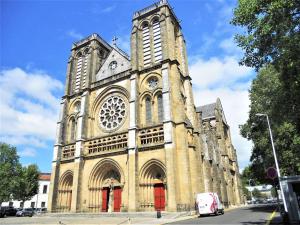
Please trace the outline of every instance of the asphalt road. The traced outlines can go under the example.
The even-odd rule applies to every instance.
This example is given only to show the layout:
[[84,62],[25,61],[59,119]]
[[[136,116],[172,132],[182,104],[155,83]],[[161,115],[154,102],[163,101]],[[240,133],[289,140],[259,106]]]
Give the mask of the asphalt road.
[[[251,206],[235,209],[228,211],[223,215],[213,216],[205,216],[196,218],[172,223],[173,224],[224,224],[255,225],[263,225],[267,224],[273,211],[276,209],[276,205],[255,205]],[[279,213],[276,213],[274,218],[270,224],[282,224]]]

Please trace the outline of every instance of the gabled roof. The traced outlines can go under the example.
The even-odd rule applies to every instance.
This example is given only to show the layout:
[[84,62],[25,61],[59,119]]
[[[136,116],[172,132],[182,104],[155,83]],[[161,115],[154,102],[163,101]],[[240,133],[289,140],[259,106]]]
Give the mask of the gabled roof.
[[218,97],[215,103],[213,103],[197,107],[196,110],[198,112],[202,112],[202,119],[216,118],[214,117],[216,117],[215,113],[215,109],[217,109],[221,114],[223,122],[228,126],[225,115],[221,102],[221,101]]
[[202,119],[212,118],[215,117],[215,113],[216,103],[212,103],[210,104],[209,104],[197,107],[196,110],[198,112],[202,112]]
[[[113,46],[112,50],[110,52],[107,57],[105,61],[97,73],[96,77],[96,81],[102,80],[125,71],[129,70],[131,67],[131,65],[130,60],[128,55],[116,46]],[[116,62],[116,67],[113,69],[110,68],[110,66],[112,62]]]

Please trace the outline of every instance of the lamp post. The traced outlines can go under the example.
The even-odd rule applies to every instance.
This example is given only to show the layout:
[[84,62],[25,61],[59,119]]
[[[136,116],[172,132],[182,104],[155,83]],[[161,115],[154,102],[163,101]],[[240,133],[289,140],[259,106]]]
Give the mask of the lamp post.
[[251,205],[253,203],[253,199],[251,187],[251,180],[253,179],[249,179],[248,183],[249,181],[249,186],[251,199]]
[[268,125],[269,133],[271,141],[271,142],[273,153],[274,158],[277,172],[278,176],[279,184],[282,198],[284,206],[285,211],[287,212],[287,208],[285,198],[282,187],[280,180],[281,176],[279,167],[276,154],[275,147],[274,145],[272,133],[270,125],[269,118],[267,114],[257,113],[256,116],[261,117],[266,117]]

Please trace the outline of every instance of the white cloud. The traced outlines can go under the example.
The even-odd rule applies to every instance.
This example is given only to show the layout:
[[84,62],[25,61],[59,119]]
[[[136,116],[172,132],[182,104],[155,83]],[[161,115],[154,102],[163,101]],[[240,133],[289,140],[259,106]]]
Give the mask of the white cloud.
[[76,31],[73,29],[68,31],[67,30],[66,35],[77,40],[80,40],[84,38],[84,36],[80,33]]
[[47,141],[54,139],[58,114],[59,100],[55,95],[60,95],[64,85],[59,81],[40,71],[30,73],[18,68],[0,71],[0,94],[1,98],[0,105],[1,112],[0,117],[0,140],[15,145],[26,145],[40,147],[45,147]]
[[194,61],[190,68],[190,72],[192,76],[193,82],[200,88],[207,88],[219,86],[228,87],[228,85],[231,85],[239,80],[249,76],[252,70],[249,68],[244,66],[240,66],[237,61],[235,57],[231,56],[228,56],[223,59],[221,59],[214,57],[207,60],[200,58]]
[[116,7],[115,5],[111,5],[113,6],[109,6],[99,11],[102,13],[109,13],[113,11]]
[[218,97],[221,99],[226,118],[231,130],[231,135],[233,143],[237,151],[238,159],[240,167],[243,168],[249,163],[251,153],[252,143],[241,137],[239,133],[239,125],[245,123],[248,117],[249,105],[250,103],[248,94],[248,90],[250,86],[250,81],[245,81],[241,82],[240,80],[245,80],[252,76],[253,72],[250,68],[239,66],[237,59],[233,56],[228,56],[222,59],[216,57],[205,60],[199,57],[193,63],[190,67],[190,72],[194,87],[194,98],[196,106],[203,105],[215,102]]
[[36,155],[36,150],[32,148],[25,148],[24,150],[19,152],[19,155],[25,157],[35,157]]
[[241,48],[237,46],[237,43],[235,43],[233,35],[232,37],[225,39],[220,42],[219,46],[224,52],[228,54],[233,55],[237,58],[241,58],[239,57],[242,56],[242,52]]

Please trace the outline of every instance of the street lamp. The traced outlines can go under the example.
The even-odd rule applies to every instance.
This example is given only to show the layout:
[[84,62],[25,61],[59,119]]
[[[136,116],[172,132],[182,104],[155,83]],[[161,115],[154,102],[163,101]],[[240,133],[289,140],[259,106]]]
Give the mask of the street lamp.
[[287,208],[285,198],[282,187],[280,180],[281,176],[276,154],[275,147],[274,145],[272,133],[270,125],[269,118],[267,114],[257,113],[256,116],[261,117],[266,117],[268,125],[269,133],[271,141],[271,142],[273,153],[274,158],[277,172],[278,176],[279,183],[282,199],[284,204],[284,208],[287,213]]

